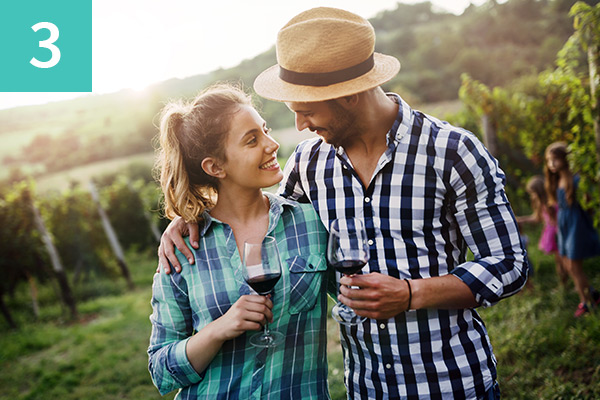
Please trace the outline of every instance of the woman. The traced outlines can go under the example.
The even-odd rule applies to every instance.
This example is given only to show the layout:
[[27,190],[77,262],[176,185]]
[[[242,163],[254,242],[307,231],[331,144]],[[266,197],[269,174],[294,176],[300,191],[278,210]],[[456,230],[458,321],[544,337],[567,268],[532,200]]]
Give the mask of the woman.
[[[277,183],[283,178],[276,156],[279,146],[244,92],[232,86],[220,85],[205,90],[191,104],[171,103],[165,107],[161,116],[159,169],[167,217],[181,216],[186,221],[197,221],[201,232],[199,250],[188,246],[194,255],[193,266],[181,253],[177,254],[183,268],[180,274],[157,273],[154,277],[151,320],[152,332],[149,349],[149,369],[154,383],[162,394],[181,388],[177,398],[194,399],[238,398],[315,399],[328,398],[326,350],[326,232],[311,205],[301,205],[261,191]],[[282,275],[271,297],[252,295],[242,276],[240,255],[245,241],[262,241],[266,234],[276,238],[282,262]],[[251,347],[249,337],[268,322],[270,328],[285,334],[285,342],[277,347],[265,349]]]
[[590,286],[588,278],[583,269],[583,259],[600,255],[600,240],[589,215],[584,211],[577,200],[576,192],[579,180],[579,176],[573,174],[570,168],[568,160],[568,148],[566,142],[554,142],[548,146],[545,153],[546,161],[544,170],[546,179],[545,184],[548,196],[551,204],[556,204],[558,208],[557,222],[558,232],[558,250],[563,260],[563,264],[573,281],[579,296],[580,302],[574,313],[574,317],[580,317],[588,313],[600,304],[600,293]]

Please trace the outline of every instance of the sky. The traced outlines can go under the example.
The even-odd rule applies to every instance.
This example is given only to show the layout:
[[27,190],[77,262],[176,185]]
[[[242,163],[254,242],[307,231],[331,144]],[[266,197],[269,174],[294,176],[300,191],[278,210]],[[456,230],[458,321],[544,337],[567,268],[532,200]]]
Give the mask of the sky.
[[[273,0],[222,0],[218,1],[188,0],[93,0],[92,25],[92,69],[92,93],[0,93],[0,110],[30,104],[40,104],[82,96],[115,92],[124,89],[142,90],[148,85],[173,78],[183,78],[237,65],[243,60],[252,58],[271,48],[275,43],[278,30],[297,14],[312,7],[325,6],[343,8],[367,18],[375,17],[379,11],[395,9],[399,0],[311,0],[295,1]],[[430,0],[436,7],[459,15],[472,3],[478,5],[486,0]],[[403,0],[402,3],[418,3],[422,0]]]

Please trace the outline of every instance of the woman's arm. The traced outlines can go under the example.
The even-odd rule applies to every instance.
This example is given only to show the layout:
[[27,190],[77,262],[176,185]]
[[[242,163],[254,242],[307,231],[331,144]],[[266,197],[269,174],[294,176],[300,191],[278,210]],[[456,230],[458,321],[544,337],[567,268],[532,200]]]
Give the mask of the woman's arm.
[[272,302],[266,297],[255,295],[248,295],[240,297],[223,316],[215,320],[193,334],[194,328],[192,324],[193,312],[190,306],[188,287],[183,274],[171,274],[157,273],[154,278],[152,304],[153,312],[150,318],[152,325],[152,332],[148,349],[150,374],[155,385],[163,395],[173,390],[193,385],[203,380],[205,370],[218,352],[225,341],[236,337],[248,330],[259,330],[264,321],[272,319]]
[[222,346],[225,341],[236,338],[245,332],[251,330],[260,330],[267,320],[271,321],[273,317],[271,310],[273,305],[269,297],[254,295],[246,295],[239,298],[224,315],[210,323],[188,340],[186,348],[186,353],[189,360],[195,370],[199,373],[205,370]]

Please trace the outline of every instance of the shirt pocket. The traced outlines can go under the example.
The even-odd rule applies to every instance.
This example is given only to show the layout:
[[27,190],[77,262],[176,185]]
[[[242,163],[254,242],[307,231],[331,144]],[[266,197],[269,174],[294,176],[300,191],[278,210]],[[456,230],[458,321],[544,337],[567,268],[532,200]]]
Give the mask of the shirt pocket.
[[308,256],[296,256],[286,259],[289,265],[290,293],[290,305],[289,309],[291,314],[296,314],[313,309],[320,294],[327,267],[326,257],[322,254],[313,254]]

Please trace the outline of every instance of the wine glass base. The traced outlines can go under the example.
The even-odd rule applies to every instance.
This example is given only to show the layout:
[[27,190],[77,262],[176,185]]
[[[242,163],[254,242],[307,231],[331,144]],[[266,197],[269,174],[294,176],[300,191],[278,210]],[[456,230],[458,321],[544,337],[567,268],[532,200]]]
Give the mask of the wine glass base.
[[352,309],[342,303],[337,303],[332,309],[332,316],[335,321],[342,325],[351,326],[358,325],[365,321],[367,318],[356,315]]
[[266,348],[270,348],[275,347],[283,343],[284,339],[284,335],[277,331],[270,331],[267,335],[263,332],[256,334],[250,338],[250,344],[255,347]]

